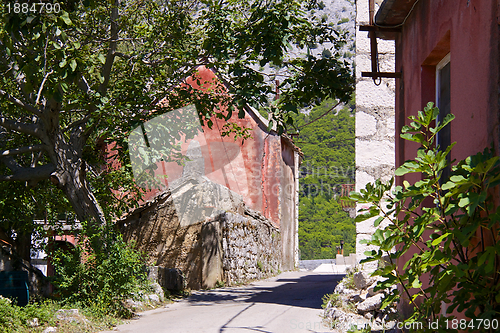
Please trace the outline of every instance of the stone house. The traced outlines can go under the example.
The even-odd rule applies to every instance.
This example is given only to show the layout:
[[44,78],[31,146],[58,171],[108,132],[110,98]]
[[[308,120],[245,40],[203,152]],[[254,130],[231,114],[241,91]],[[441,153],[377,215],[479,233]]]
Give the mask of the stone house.
[[[240,119],[235,113],[229,121],[250,129],[251,138],[245,139],[222,135],[225,120],[214,118],[211,129],[205,124],[201,127],[195,108],[186,107],[148,121],[134,130],[128,140],[135,179],[143,177],[147,168],[144,164],[149,155],[140,153],[154,148],[155,143],[159,149],[175,149],[165,140],[157,140],[159,127],[169,131],[177,131],[176,126],[195,128],[195,133],[175,141],[177,152],[188,158],[182,163],[159,161],[155,164],[154,178],[158,181],[149,183],[145,202],[117,223],[127,241],[134,241],[137,248],[148,255],[148,264],[182,272],[186,285],[193,289],[214,287],[218,283],[229,285],[270,275],[279,271],[294,269],[298,264],[298,171],[301,160],[301,152],[286,135],[279,135],[272,130],[268,131],[268,122],[255,110],[249,107],[244,108],[245,117]],[[206,89],[216,77],[212,71],[202,66],[197,70],[196,77],[190,77],[185,81],[196,89]]]

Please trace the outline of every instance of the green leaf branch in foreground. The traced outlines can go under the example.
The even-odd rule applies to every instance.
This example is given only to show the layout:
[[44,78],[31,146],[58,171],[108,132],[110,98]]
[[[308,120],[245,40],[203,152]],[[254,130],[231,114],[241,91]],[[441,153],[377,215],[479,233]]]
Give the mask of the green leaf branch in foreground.
[[[375,270],[374,275],[384,277],[383,281],[378,283],[377,290],[397,285],[384,299],[382,307],[397,301],[409,304],[413,310],[413,315],[405,320],[412,322],[422,322],[425,331],[449,332],[451,327],[446,325],[446,319],[450,324],[456,313],[463,313],[467,318],[489,321],[500,318],[500,227],[500,208],[498,204],[498,186],[500,182],[500,162],[492,148],[453,164],[448,157],[454,144],[444,149],[436,145],[436,136],[443,127],[453,120],[453,115],[446,116],[442,122],[437,121],[439,110],[429,103],[426,108],[410,118],[411,124],[403,127],[401,137],[421,144],[416,157],[406,162],[396,170],[396,176],[403,176],[410,173],[419,173],[422,179],[412,184],[404,179],[403,186],[393,186],[393,180],[386,184],[378,180],[358,193],[352,191],[351,198],[359,203],[372,204],[369,208],[363,210],[357,218],[357,222],[378,216],[376,224],[385,223],[386,227],[377,230],[368,244],[376,245],[379,249],[367,252],[368,258],[361,262],[380,261],[386,263]],[[474,331],[489,332],[496,331],[491,325],[476,326]],[[443,171],[450,167],[450,177],[444,180]],[[431,328],[428,323],[439,321],[439,329]]]

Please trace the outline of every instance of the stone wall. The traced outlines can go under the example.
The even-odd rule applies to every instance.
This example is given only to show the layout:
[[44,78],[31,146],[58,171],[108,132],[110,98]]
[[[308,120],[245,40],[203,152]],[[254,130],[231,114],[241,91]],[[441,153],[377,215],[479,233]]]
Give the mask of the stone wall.
[[[220,282],[230,285],[269,276],[278,272],[282,266],[282,247],[280,230],[261,214],[248,208],[240,196],[223,186],[202,178],[202,181],[189,179],[179,186],[180,191],[165,192],[145,204],[117,223],[118,227],[123,234],[126,241],[135,243],[136,248],[146,254],[148,266],[158,266],[169,269],[177,269],[181,271],[187,287],[192,289],[211,288]],[[199,199],[198,205],[189,205],[190,209],[183,210],[183,214],[190,214],[197,217],[197,222],[192,222],[188,225],[183,224],[184,218],[179,218],[175,203],[192,197],[193,190]]]
[[[357,8],[356,25],[356,165],[356,192],[365,187],[367,183],[373,182],[379,178],[385,181],[389,180],[394,174],[395,156],[395,114],[394,110],[395,104],[395,79],[383,78],[377,86],[371,78],[361,78],[361,72],[371,72],[370,40],[367,32],[359,31],[359,25],[369,25],[369,17],[368,0],[361,0],[356,3]],[[378,39],[379,59],[379,70],[383,72],[393,72],[395,55],[394,42]],[[360,244],[360,240],[369,239],[375,230],[373,224],[374,218],[357,224],[356,230],[357,234],[356,251],[358,260],[365,258],[364,252],[372,249],[365,244]],[[382,1],[376,0],[376,10]],[[357,205],[357,210],[364,207]]]
[[167,192],[135,211],[124,220],[117,223],[127,242],[134,242],[136,249],[146,254],[146,264],[150,266],[161,266],[171,268],[179,268],[184,274],[188,287],[195,289],[201,288],[199,284],[201,273],[201,253],[200,234],[203,221],[187,226],[181,226],[175,208],[171,193]]
[[244,215],[229,213],[223,213],[220,217],[222,224],[222,250],[223,254],[222,263],[224,274],[224,281],[229,285],[256,279],[261,279],[278,273],[281,268],[282,257],[280,249],[281,245],[281,239],[280,230],[275,227],[259,213],[246,209]]

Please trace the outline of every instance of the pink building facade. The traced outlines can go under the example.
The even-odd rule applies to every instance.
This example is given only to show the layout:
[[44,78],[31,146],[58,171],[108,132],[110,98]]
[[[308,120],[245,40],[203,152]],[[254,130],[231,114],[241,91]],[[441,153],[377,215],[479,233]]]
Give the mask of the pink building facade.
[[[247,207],[260,213],[276,227],[280,229],[283,251],[283,269],[295,269],[298,264],[298,171],[303,155],[287,135],[278,135],[274,130],[268,130],[268,121],[253,108],[245,107],[245,116],[241,119],[235,111],[229,120],[219,119],[214,116],[210,119],[212,123],[211,128],[205,122],[194,136],[188,139],[184,137],[180,139],[181,146],[180,153],[190,159],[182,165],[175,162],[157,162],[155,174],[160,186],[147,191],[144,200],[152,200],[167,189],[172,189],[190,173],[214,183],[221,185],[240,196]],[[184,82],[196,89],[205,90],[212,89],[214,85],[220,85],[213,71],[201,65],[194,75]],[[229,122],[236,123],[240,128],[249,128],[250,139],[234,138],[233,134],[223,135],[224,125]],[[148,123],[144,123],[145,132],[139,132],[139,137],[148,132]],[[151,134],[156,125],[153,120],[149,125]],[[186,116],[185,111],[180,111],[181,117]],[[196,115],[194,123],[199,121]]]
[[[415,115],[429,102],[434,102],[440,109],[441,113],[453,113],[456,119],[450,123],[449,132],[441,132],[440,145],[457,142],[451,153],[451,160],[460,160],[484,150],[487,146],[493,146],[498,154],[500,146],[499,128],[500,104],[500,0],[385,0],[381,4],[375,16],[375,25],[379,27],[378,38],[394,39],[396,52],[395,71],[400,77],[396,79],[395,122],[396,141],[395,146],[396,167],[402,165],[406,160],[415,158],[419,144],[399,138],[402,127],[409,124],[408,116]],[[396,183],[400,186],[405,179],[411,183],[419,180],[420,174],[411,174],[396,178]],[[403,262],[410,257],[403,257]]]
[[[401,128],[408,123],[408,116],[414,115],[430,101],[454,114],[456,118],[451,124],[450,141],[457,142],[450,158],[459,160],[476,153],[493,144],[498,152],[499,142],[499,37],[500,12],[498,0],[473,0],[433,1],[429,0],[413,1],[386,0],[381,6],[375,18],[376,24],[383,26],[393,26],[401,24],[401,32],[395,34],[396,44],[396,72],[402,73],[402,77],[396,80],[396,133],[400,133]],[[396,166],[400,165],[406,160],[414,157],[418,147],[414,144],[396,137]]]

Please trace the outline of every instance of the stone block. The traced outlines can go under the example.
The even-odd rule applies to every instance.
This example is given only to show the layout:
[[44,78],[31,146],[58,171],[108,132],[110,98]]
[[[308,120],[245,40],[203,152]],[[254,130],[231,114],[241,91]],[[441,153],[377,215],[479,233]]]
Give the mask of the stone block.
[[367,286],[368,286],[370,282],[370,278],[369,277],[365,272],[361,271],[360,272],[356,272],[353,276],[353,280],[355,285],[357,289],[363,289]]
[[[204,224],[201,229],[202,253],[202,259],[201,257],[202,266],[201,287],[207,289],[214,288],[218,281],[223,281],[222,246],[222,221],[213,221]],[[223,219],[226,213],[225,213],[220,217]]]
[[160,285],[159,283],[155,282],[151,284],[152,289],[153,287],[154,293],[158,298],[160,302],[164,300],[164,293],[163,289]]
[[357,307],[358,312],[363,314],[369,311],[374,311],[380,309],[381,303],[383,298],[383,294],[378,294],[376,295],[368,298],[364,301],[358,304]]
[[[370,52],[371,48],[370,43],[369,33],[365,31],[359,31],[359,27],[356,31],[356,52],[362,51],[361,52],[365,51]],[[390,40],[386,40],[378,39],[377,47],[379,55],[382,54],[395,54],[395,46],[394,41]]]
[[373,83],[372,79],[370,78],[363,78],[361,73],[363,72],[367,72],[371,71],[371,57],[369,53],[360,53],[356,55],[356,76],[357,80],[371,81]]
[[356,115],[356,129],[355,127],[356,137],[358,137],[371,136],[377,133],[377,121],[375,117],[366,113],[362,112],[357,112]]
[[150,266],[147,268],[147,272],[148,276],[147,277],[151,282],[156,283],[159,281],[159,267],[157,266]]
[[369,286],[367,290],[368,292],[368,297],[371,297],[376,295],[382,293],[382,290],[374,291],[375,286],[377,285],[378,281],[375,281]]
[[355,190],[359,192],[360,190],[365,188],[366,184],[375,182],[375,178],[371,175],[366,172],[357,170],[356,173],[356,188]]
[[356,139],[356,163],[357,167],[368,167],[366,168],[375,167],[378,165],[390,164],[394,164],[395,158],[395,147],[394,143],[386,140],[382,141],[367,141]]
[[349,259],[351,263],[351,265],[355,266],[357,265],[357,261],[356,254],[354,253],[350,253],[349,255]]
[[378,86],[375,86],[372,80],[363,80],[356,83],[356,104],[370,109],[374,109],[378,107],[394,108],[395,100],[395,95],[393,91],[382,85]]

